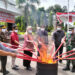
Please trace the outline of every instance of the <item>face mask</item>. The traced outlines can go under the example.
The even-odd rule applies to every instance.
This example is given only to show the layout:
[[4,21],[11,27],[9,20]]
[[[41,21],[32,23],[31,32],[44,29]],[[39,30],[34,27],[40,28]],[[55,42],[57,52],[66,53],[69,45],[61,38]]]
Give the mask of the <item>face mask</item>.
[[15,30],[15,32],[18,32],[18,30]]
[[7,29],[2,29],[2,32],[5,32],[6,30]]
[[42,28],[40,29],[43,31],[46,29]]
[[57,30],[61,30],[61,28],[57,28]]
[[73,32],[71,31],[67,32],[70,34]]
[[32,30],[30,30],[27,32],[31,34],[32,32]]
[[37,30],[40,30],[40,27],[38,27]]
[[10,31],[8,32],[12,32],[14,31]]

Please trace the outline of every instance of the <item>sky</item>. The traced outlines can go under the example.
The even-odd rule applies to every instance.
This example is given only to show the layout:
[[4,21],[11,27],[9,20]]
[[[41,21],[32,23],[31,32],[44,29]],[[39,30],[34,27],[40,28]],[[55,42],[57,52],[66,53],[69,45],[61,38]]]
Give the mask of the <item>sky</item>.
[[[44,7],[46,9],[51,6],[57,4],[61,5],[63,7],[64,6],[68,6],[68,0],[40,0],[40,5],[36,7]],[[69,0],[69,9],[70,11],[74,9],[75,4],[75,0]],[[16,0],[14,0],[14,1],[15,1]]]
[[[63,7],[64,6],[68,6],[68,0],[40,0],[40,6],[38,7],[45,7],[46,10],[49,6],[51,6],[57,4],[61,5]],[[70,11],[74,9],[75,4],[75,0],[69,0],[69,9]]]

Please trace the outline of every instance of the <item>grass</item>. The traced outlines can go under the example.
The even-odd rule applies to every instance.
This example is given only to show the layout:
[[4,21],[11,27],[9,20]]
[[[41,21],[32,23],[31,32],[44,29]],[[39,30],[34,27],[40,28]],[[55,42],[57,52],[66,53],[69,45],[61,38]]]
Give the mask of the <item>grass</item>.
[[[18,32],[19,35],[24,35],[26,33],[24,32]],[[51,32],[48,32],[48,35],[51,35]],[[33,36],[35,34],[33,31]]]
[[51,32],[48,32],[48,35],[51,35]]
[[19,35],[24,35],[26,33],[24,32],[18,32]]

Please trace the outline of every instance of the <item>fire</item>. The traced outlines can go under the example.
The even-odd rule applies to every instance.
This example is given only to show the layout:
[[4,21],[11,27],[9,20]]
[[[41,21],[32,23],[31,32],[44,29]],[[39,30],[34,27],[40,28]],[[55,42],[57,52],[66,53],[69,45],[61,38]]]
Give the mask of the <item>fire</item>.
[[43,62],[41,63],[52,64],[56,64],[57,62],[57,61],[53,59],[53,57],[47,54],[47,51],[48,49],[43,43],[39,53],[41,55],[37,57],[39,58],[38,59],[41,61]]

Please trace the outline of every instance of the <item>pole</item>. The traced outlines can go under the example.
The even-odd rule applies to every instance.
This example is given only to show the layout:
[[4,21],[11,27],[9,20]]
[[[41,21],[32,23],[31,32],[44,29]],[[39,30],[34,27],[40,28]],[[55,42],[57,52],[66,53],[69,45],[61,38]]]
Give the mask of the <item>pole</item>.
[[67,31],[69,31],[69,0],[68,1],[68,12],[67,10],[68,14],[68,22]]

